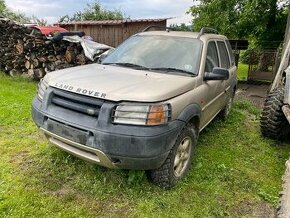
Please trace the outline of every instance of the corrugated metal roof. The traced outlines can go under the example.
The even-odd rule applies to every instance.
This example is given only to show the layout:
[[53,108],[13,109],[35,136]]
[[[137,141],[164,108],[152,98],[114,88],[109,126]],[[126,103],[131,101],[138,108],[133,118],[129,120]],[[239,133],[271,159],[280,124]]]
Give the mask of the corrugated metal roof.
[[170,18],[164,18],[160,19],[133,19],[115,20],[106,20],[88,21],[73,21],[61,23],[54,24],[57,25],[65,26],[70,25],[118,25],[128,23],[148,22],[160,22],[165,21]]

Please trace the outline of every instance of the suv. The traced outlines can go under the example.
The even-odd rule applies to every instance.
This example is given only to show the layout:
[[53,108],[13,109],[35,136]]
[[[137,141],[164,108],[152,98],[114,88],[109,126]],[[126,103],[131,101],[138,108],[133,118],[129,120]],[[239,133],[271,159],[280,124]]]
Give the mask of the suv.
[[191,165],[199,133],[219,114],[224,118],[228,115],[233,101],[237,83],[234,57],[228,39],[223,36],[203,28],[201,33],[165,31],[147,31],[132,36],[105,58],[102,63],[76,67],[50,73],[40,81],[37,95],[33,101],[32,113],[35,123],[45,134],[51,143],[68,152],[81,158],[109,168],[147,170],[153,182],[162,187],[169,188],[186,175]]

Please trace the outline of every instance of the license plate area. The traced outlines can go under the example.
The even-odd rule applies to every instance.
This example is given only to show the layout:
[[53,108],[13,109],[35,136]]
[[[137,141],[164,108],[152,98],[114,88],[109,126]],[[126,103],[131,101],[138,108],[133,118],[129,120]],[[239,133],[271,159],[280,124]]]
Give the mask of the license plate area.
[[47,130],[59,136],[67,139],[80,144],[86,145],[88,139],[90,135],[91,134],[87,131],[84,131],[67,125],[60,123],[50,119],[48,119],[47,122]]

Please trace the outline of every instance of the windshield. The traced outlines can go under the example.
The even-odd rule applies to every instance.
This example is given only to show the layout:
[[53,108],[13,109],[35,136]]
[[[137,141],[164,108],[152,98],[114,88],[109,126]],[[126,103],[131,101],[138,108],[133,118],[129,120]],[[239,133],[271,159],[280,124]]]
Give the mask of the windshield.
[[130,38],[122,44],[111,54],[101,63],[104,64],[116,64],[134,68],[140,67],[140,69],[155,70],[159,70],[169,72],[175,72],[197,74],[200,60],[200,55],[202,46],[202,42],[197,39],[179,37],[159,36],[153,35],[155,36],[134,36]]

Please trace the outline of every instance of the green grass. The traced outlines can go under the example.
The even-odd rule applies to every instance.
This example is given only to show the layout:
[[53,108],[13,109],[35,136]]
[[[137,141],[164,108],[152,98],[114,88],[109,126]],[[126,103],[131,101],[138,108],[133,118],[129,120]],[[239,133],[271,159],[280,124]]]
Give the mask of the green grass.
[[239,63],[238,67],[238,71],[237,76],[239,81],[246,81],[248,77],[248,64]]
[[50,145],[33,123],[30,113],[32,97],[34,97],[37,84],[18,78],[10,78],[0,73],[0,217],[253,217],[257,216],[266,217],[272,214],[277,204],[279,193],[281,189],[281,177],[284,171],[284,164],[290,153],[290,146],[262,138],[259,133],[258,124],[259,110],[247,102],[240,101],[235,103],[233,110],[228,120],[224,122],[216,120],[201,133],[192,169],[187,177],[174,188],[168,191],[163,190],[150,183],[143,172],[105,169],[82,161]]

